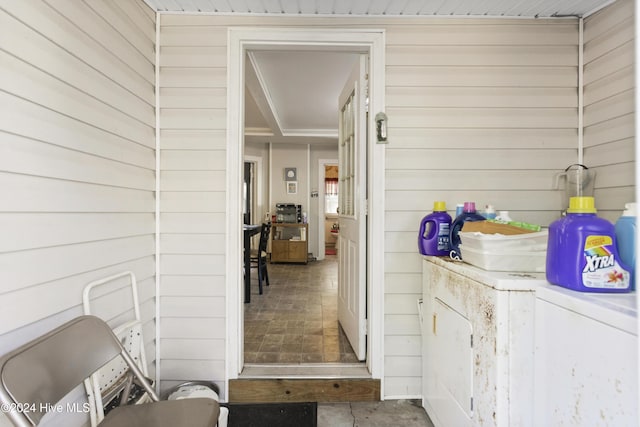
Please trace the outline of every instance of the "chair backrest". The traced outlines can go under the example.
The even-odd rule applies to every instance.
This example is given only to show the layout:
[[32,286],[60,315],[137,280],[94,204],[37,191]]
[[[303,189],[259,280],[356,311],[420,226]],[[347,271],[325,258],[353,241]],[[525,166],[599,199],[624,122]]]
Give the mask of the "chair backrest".
[[[84,314],[93,314],[91,305],[100,305],[99,292],[101,287],[115,284],[118,279],[127,277],[132,304],[134,318],[113,327],[113,331],[127,351],[136,362],[141,371],[148,377],[146,357],[142,332],[143,328],[140,311],[136,275],[130,271],[125,271],[120,273],[94,281],[86,285],[83,291],[83,300]],[[113,399],[118,397],[122,391],[128,386],[129,372],[128,366],[122,358],[115,358],[96,372],[86,384],[88,398],[90,405],[90,414],[91,426],[95,427],[104,419],[105,413],[104,407]]]
[[93,373],[111,360],[123,353],[123,348],[107,324],[96,316],[81,316],[70,321],[44,335],[29,342],[0,358],[0,402],[8,408],[20,409],[20,405],[29,405],[27,411],[18,410],[7,413],[13,422],[20,426],[37,425],[49,409],[53,408],[61,399]]
[[266,252],[268,243],[271,226],[271,224],[269,223],[263,223],[262,225],[260,237],[258,250],[259,256],[262,256],[263,252]]

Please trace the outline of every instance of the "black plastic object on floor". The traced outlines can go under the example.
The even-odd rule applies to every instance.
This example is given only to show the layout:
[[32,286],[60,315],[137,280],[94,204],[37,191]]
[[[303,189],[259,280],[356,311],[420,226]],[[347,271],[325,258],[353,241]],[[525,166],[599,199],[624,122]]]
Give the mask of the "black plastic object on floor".
[[317,427],[317,402],[307,402],[305,403],[272,403],[250,404],[234,404],[232,403],[220,405],[225,406],[229,409],[228,427]]

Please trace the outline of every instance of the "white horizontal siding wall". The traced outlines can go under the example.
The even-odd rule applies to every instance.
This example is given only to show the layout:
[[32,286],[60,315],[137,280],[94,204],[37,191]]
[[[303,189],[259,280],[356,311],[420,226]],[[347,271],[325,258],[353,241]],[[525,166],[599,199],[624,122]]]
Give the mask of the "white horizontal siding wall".
[[634,2],[630,0],[619,0],[612,5],[585,19],[584,28],[584,148],[584,163],[596,171],[595,190],[596,206],[600,215],[614,222],[620,215],[626,202],[635,201],[635,167],[636,161],[634,120],[635,116],[634,98],[635,94],[634,71]]
[[[224,159],[226,70],[226,35],[228,26],[273,26],[386,28],[387,114],[389,118],[389,143],[387,147],[386,194],[385,362],[384,397],[415,397],[421,394],[420,331],[415,300],[421,295],[420,260],[416,247],[417,231],[421,217],[431,211],[434,200],[445,200],[451,210],[457,202],[470,201],[510,210],[516,219],[547,224],[561,211],[561,192],[554,190],[554,174],[577,160],[577,60],[578,28],[575,20],[538,20],[343,18],[274,18],[161,15],[161,133],[162,155],[187,156],[194,149],[201,155],[215,152],[219,159]],[[227,166],[219,162],[198,166],[179,160],[172,169],[162,169],[163,211],[163,240],[171,234],[203,233],[221,239],[224,234],[224,172]],[[180,284],[185,279],[194,280],[192,302],[170,316],[162,315],[163,345],[173,343],[177,338],[168,334],[165,324],[190,333],[189,339],[224,345],[224,340],[215,333],[224,329],[224,318],[213,312],[194,314],[198,297],[223,298],[225,271],[217,247],[199,248],[184,240],[169,253],[163,249],[163,260],[208,266],[199,274],[180,268],[163,272],[162,283],[170,278]],[[162,379],[181,380],[199,370],[202,379],[224,378],[224,350],[209,354],[173,344],[177,351],[161,358],[176,366],[175,374]],[[177,360],[198,362],[187,372],[179,372]],[[177,301],[167,298],[166,303],[171,306]],[[178,228],[169,230],[168,220]]]
[[385,394],[389,396],[411,396],[420,394],[421,353],[416,301],[421,295],[421,259],[417,250],[417,231],[422,217],[432,211],[434,201],[443,200],[451,212],[457,203],[473,200],[479,209],[488,204],[510,212],[512,218],[546,225],[560,213],[560,194],[554,190],[553,175],[576,160],[577,114],[577,49],[578,37],[576,21],[527,20],[523,21],[497,20],[440,21],[432,20],[419,25],[387,26],[387,114],[389,118],[389,142],[386,153],[385,290]]
[[[82,314],[82,289],[91,281],[126,270],[133,270],[138,280],[148,359],[153,374],[155,346],[155,267],[154,254],[155,166],[154,143],[155,112],[154,87],[155,16],[142,1],[119,0],[53,1],[21,1],[1,0],[0,6],[0,268],[0,354],[5,352],[77,315]],[[108,321],[117,322],[130,309],[122,298],[113,298],[106,308],[95,307]]]
[[164,25],[169,16],[159,15],[161,21],[159,70],[160,76],[160,138],[161,142],[160,211],[161,288],[160,293],[160,346],[162,389],[179,382],[193,380],[207,380],[216,382],[225,397],[226,307],[225,293],[226,153],[226,28],[214,33],[204,32],[197,38],[184,37]]

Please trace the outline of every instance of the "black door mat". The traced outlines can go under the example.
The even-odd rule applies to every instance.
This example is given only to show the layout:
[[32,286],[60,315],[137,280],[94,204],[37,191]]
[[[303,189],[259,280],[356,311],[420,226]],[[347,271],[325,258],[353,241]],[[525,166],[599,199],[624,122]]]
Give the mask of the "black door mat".
[[304,403],[276,403],[242,404],[227,403],[220,405],[229,408],[228,427],[317,427],[317,402],[306,402]]

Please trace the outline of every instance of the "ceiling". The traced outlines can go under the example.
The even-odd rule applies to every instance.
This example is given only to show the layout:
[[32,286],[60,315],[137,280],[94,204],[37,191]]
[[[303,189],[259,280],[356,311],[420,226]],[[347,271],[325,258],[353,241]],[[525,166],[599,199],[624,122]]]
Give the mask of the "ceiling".
[[[311,143],[337,144],[337,99],[357,57],[357,53],[315,51],[281,51],[257,51],[248,53],[245,80],[245,142],[250,143]],[[515,17],[535,18],[540,17],[587,16],[616,0],[143,0],[152,8],[159,12],[201,13],[227,15],[275,16],[292,15],[339,17],[344,16],[464,16]]]
[[144,0],[156,11],[248,14],[343,15],[368,15],[405,16],[426,15],[487,16],[539,17],[548,17],[560,15],[572,15],[585,16],[611,2],[606,0]]
[[319,51],[280,51],[256,51],[248,53],[245,80],[245,141],[253,142],[336,143],[338,134],[338,97],[358,57],[358,53]]

